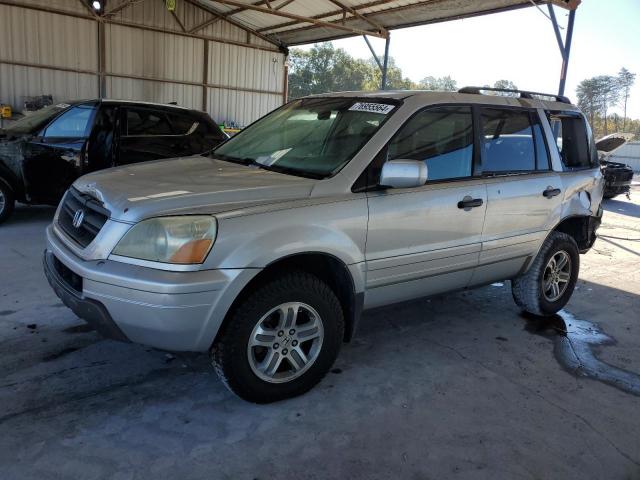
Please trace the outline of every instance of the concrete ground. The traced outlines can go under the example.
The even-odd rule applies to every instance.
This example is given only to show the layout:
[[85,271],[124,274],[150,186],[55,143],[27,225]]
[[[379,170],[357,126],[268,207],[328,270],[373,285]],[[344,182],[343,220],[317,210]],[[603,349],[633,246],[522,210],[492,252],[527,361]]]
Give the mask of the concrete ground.
[[[40,256],[44,246],[43,230],[54,212],[49,208],[20,207],[12,220],[0,228],[0,479],[271,479],[275,478],[428,479],[640,479],[640,224],[640,186],[636,185],[630,202],[623,198],[607,201],[601,236],[592,251],[583,257],[579,285],[563,315],[547,323],[523,318],[512,300],[509,282],[366,313],[357,340],[344,346],[333,372],[311,392],[294,400],[263,406],[246,403],[231,395],[217,379],[204,356],[167,353],[135,345],[104,340],[90,330],[56,299],[41,272]],[[557,329],[564,319],[570,335],[562,336]]]

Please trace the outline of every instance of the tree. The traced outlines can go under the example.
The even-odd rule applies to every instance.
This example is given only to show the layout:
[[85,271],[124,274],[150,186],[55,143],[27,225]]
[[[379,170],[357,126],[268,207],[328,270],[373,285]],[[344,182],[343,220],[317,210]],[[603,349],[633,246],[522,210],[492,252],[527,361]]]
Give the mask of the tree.
[[518,88],[515,84],[515,83],[509,80],[507,80],[501,79],[503,80],[499,80],[494,83],[494,88],[508,89],[513,90],[517,90]]
[[610,75],[602,75],[583,80],[578,86],[576,90],[578,101],[578,105],[589,117],[590,123],[594,123],[596,114],[600,114],[603,124],[604,135],[608,135],[608,113],[610,109],[618,104],[620,99],[620,90],[618,78]]
[[[308,95],[336,91],[359,90],[379,90],[381,83],[381,70],[373,59],[366,60],[356,59],[343,49],[336,49],[331,42],[322,44],[317,44],[308,51],[294,49],[290,51],[289,64],[289,98],[297,98]],[[386,89],[410,89],[416,87],[411,80],[403,76],[401,71],[391,56],[388,60],[387,79]]]
[[289,98],[296,98],[312,94],[334,91],[355,90],[360,90],[368,74],[368,67],[364,61],[355,59],[342,49],[335,49],[331,42],[314,46],[311,50],[305,51],[298,49],[291,50],[289,61]]
[[[413,89],[416,87],[410,79],[402,76],[402,70],[397,66],[394,57],[388,57],[387,69],[386,88],[388,90],[402,90]],[[373,58],[372,58],[367,61],[369,68],[368,77],[363,86],[363,90],[379,90],[381,85],[382,76],[382,72]]]
[[595,116],[599,109],[600,101],[599,97],[601,93],[599,89],[599,85],[595,78],[591,78],[581,81],[576,90],[578,105],[583,112],[589,117],[590,124],[593,125],[595,120]]
[[438,91],[457,91],[458,89],[456,80],[452,79],[448,74],[448,76],[438,77],[428,76],[424,78],[419,82],[418,86],[420,89]]
[[[488,85],[484,85],[490,88],[494,88],[512,90],[517,90],[518,88],[515,83],[509,80],[502,79],[495,82],[493,87],[489,87]],[[516,93],[512,92],[497,92],[487,91],[488,94],[499,96],[504,96],[515,97],[520,96]]]
[[623,102],[623,124],[622,131],[624,132],[626,128],[627,112],[627,103],[630,93],[630,88],[634,85],[635,81],[636,74],[631,72],[623,67],[619,72],[617,78],[618,84],[622,98]]
[[604,134],[608,135],[608,110],[619,102],[620,96],[619,84],[617,78],[610,75],[602,75],[594,78],[599,94],[600,105],[604,123]]

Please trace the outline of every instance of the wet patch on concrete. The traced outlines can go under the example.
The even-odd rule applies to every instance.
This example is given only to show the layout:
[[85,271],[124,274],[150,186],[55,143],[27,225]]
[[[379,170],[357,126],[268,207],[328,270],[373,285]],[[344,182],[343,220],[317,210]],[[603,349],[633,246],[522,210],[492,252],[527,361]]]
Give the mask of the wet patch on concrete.
[[640,374],[611,365],[597,358],[597,347],[616,345],[616,340],[604,333],[596,324],[576,318],[571,314],[563,310],[550,317],[540,317],[527,314],[522,314],[527,320],[526,331],[550,338],[554,341],[554,354],[560,364],[572,374],[597,380],[629,393],[640,396]]
[[0,312],[0,316],[7,316],[17,312],[14,310],[3,310],[1,311]]

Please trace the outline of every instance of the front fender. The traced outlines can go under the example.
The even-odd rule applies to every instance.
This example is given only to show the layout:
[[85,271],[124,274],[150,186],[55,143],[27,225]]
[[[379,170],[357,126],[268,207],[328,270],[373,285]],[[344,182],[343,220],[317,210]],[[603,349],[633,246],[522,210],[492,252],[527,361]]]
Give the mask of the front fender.
[[203,268],[263,268],[282,258],[304,253],[321,253],[330,255],[338,259],[349,267],[364,262],[364,254],[368,214],[366,198],[358,194],[357,198],[329,203],[314,204],[279,210],[239,216],[219,217],[218,235],[212,251]]

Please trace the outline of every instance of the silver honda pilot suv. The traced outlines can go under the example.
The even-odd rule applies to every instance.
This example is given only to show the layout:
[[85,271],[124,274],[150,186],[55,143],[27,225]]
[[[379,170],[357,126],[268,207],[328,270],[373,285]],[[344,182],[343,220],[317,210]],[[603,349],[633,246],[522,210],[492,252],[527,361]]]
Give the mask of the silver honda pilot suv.
[[515,302],[524,310],[537,315],[551,315],[567,304],[578,278],[579,256],[592,246],[601,217],[602,181],[596,146],[584,116],[566,98],[521,91],[492,92],[467,87],[458,93],[412,92],[350,92],[314,96],[292,101],[262,118],[207,155],[156,161],[91,174],[78,179],[62,200],[47,234],[44,269],[51,286],[68,307],[106,336],[175,351],[210,352],[216,371],[229,389],[250,402],[269,402],[299,395],[318,383],[335,361],[342,343],[353,338],[363,310],[510,278]]

